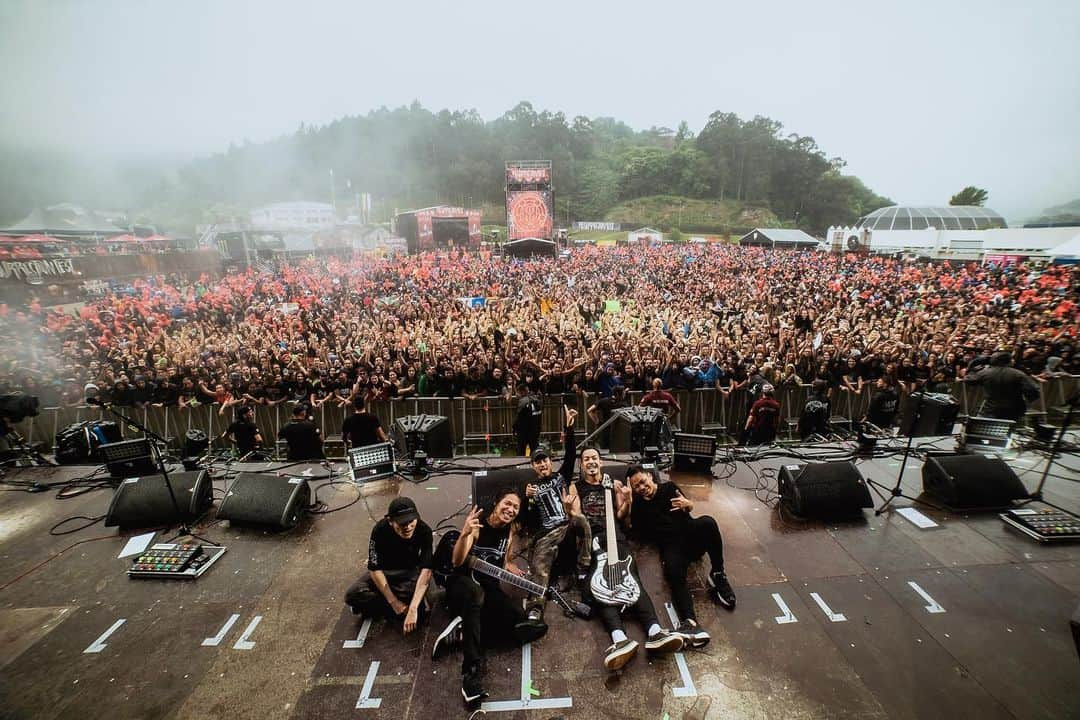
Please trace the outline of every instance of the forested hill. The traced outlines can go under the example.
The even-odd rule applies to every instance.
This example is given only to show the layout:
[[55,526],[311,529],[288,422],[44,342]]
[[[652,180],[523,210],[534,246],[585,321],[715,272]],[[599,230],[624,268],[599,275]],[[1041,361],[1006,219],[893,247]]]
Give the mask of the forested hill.
[[[871,210],[889,203],[854,177],[842,174],[843,161],[828,156],[810,137],[787,133],[779,122],[762,117],[744,120],[731,113],[714,112],[696,136],[683,124],[675,130],[660,127],[638,132],[615,118],[566,117],[562,112],[538,111],[524,101],[498,118],[487,122],[474,111],[432,112],[417,104],[344,118],[321,127],[301,127],[294,133],[269,142],[231,146],[227,151],[192,162],[158,181],[145,184],[132,212],[133,218],[177,228],[227,218],[264,203],[300,199],[330,201],[332,185],[339,205],[349,206],[360,191],[373,195],[375,219],[386,219],[394,208],[420,207],[440,203],[486,205],[490,222],[502,204],[504,162],[510,160],[552,160],[558,220],[598,220],[619,203],[650,196],[669,196],[750,204],[771,210],[779,220],[819,233],[832,223],[846,223]],[[56,199],[79,203],[77,196]]]

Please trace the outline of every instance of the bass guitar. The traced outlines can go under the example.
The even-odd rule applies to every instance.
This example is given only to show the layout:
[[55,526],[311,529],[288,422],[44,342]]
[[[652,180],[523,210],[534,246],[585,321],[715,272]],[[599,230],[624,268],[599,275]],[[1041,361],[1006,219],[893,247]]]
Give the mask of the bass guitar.
[[[603,604],[627,607],[636,603],[640,596],[641,588],[631,572],[632,558],[628,555],[620,560],[618,556],[613,495],[614,482],[606,473],[602,482],[604,488],[606,533],[606,550],[598,553],[596,567],[590,580],[590,589],[594,598]],[[599,538],[594,538],[594,549],[599,550]]]

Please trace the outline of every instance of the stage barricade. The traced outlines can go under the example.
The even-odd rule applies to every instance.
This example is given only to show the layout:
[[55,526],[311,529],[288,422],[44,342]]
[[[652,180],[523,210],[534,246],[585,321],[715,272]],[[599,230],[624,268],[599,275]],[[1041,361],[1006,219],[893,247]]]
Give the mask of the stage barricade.
[[[517,409],[517,397],[487,396],[476,399],[435,397],[401,399],[370,403],[368,408],[390,433],[396,419],[408,415],[430,414],[447,416],[458,453],[485,453],[514,445],[513,425]],[[201,429],[211,438],[213,448],[229,445],[220,437],[235,418],[232,407],[219,415],[220,405],[210,403],[184,407],[123,407],[117,409],[168,440],[173,451],[181,448],[188,430]],[[737,438],[747,416],[750,398],[744,388],[727,394],[710,388],[673,392],[682,409],[672,420],[682,432],[699,433],[706,427],[724,426],[728,438]],[[96,420],[117,420],[125,440],[137,436],[137,432],[104,409],[94,406],[43,408],[39,416],[25,419],[15,427],[30,442],[42,442],[46,452],[51,451],[57,432],[74,423]],[[577,437],[586,438],[595,428],[585,410],[598,399],[595,395],[569,394],[543,397],[542,440],[556,444],[562,432],[564,403],[578,411]],[[1029,405],[1029,420],[1060,424],[1067,410],[1067,401],[1080,390],[1080,376],[1061,376],[1041,381],[1042,396]],[[799,415],[809,395],[809,385],[780,385],[775,395],[781,405],[780,439],[793,438]],[[846,425],[865,416],[873,389],[869,384],[859,394],[833,390],[833,421]],[[280,428],[290,420],[294,403],[288,402],[255,408],[255,419],[267,448],[273,448]],[[350,410],[331,402],[314,409],[314,417],[325,439],[340,436],[341,427]],[[982,388],[954,382],[953,395],[958,399],[961,415],[979,415],[984,397]],[[903,392],[897,417],[901,417],[911,398]],[[627,392],[628,403],[638,405],[643,393]]]

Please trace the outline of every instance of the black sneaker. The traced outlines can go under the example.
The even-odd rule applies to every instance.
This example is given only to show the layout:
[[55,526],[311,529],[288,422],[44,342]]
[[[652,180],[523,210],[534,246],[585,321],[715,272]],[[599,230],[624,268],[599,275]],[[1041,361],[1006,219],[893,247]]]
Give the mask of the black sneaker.
[[533,620],[531,617],[514,625],[514,636],[520,644],[525,644],[533,642],[540,639],[546,634],[549,626],[541,620]]
[[436,639],[432,651],[432,661],[437,660],[461,644],[463,632],[462,623],[464,619],[460,616],[456,616],[449,623]]
[[714,595],[719,603],[728,610],[734,610],[736,605],[736,597],[726,575],[721,571],[710,573],[708,581]]
[[347,607],[349,607],[351,613],[354,617],[363,618],[363,613],[361,609],[357,607],[351,605]]
[[638,647],[638,643],[630,639],[624,639],[610,645],[605,652],[604,665],[607,670],[614,671],[621,669],[635,657]]
[[543,617],[543,611],[539,608],[534,607],[528,611],[527,616],[527,621],[537,622],[542,621]]
[[645,645],[647,651],[657,653],[676,652],[681,650],[684,644],[684,638],[680,635],[670,631],[661,629],[656,632],[648,636]]
[[479,667],[475,667],[471,670],[463,675],[461,692],[464,702],[471,708],[478,706],[481,701],[490,695],[483,689],[482,676],[482,671]]
[[701,648],[708,644],[711,638],[709,634],[692,619],[683,620],[675,632],[684,638],[684,644],[692,648]]

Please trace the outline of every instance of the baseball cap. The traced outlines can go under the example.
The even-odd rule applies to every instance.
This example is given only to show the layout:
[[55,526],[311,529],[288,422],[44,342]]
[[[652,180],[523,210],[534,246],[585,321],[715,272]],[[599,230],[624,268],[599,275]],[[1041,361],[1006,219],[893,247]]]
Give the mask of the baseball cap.
[[546,458],[550,458],[550,449],[543,445],[541,445],[531,452],[530,459],[531,462],[535,462]]
[[387,514],[388,519],[399,525],[406,525],[419,518],[419,515],[415,503],[411,498],[405,497],[397,497],[390,503]]

